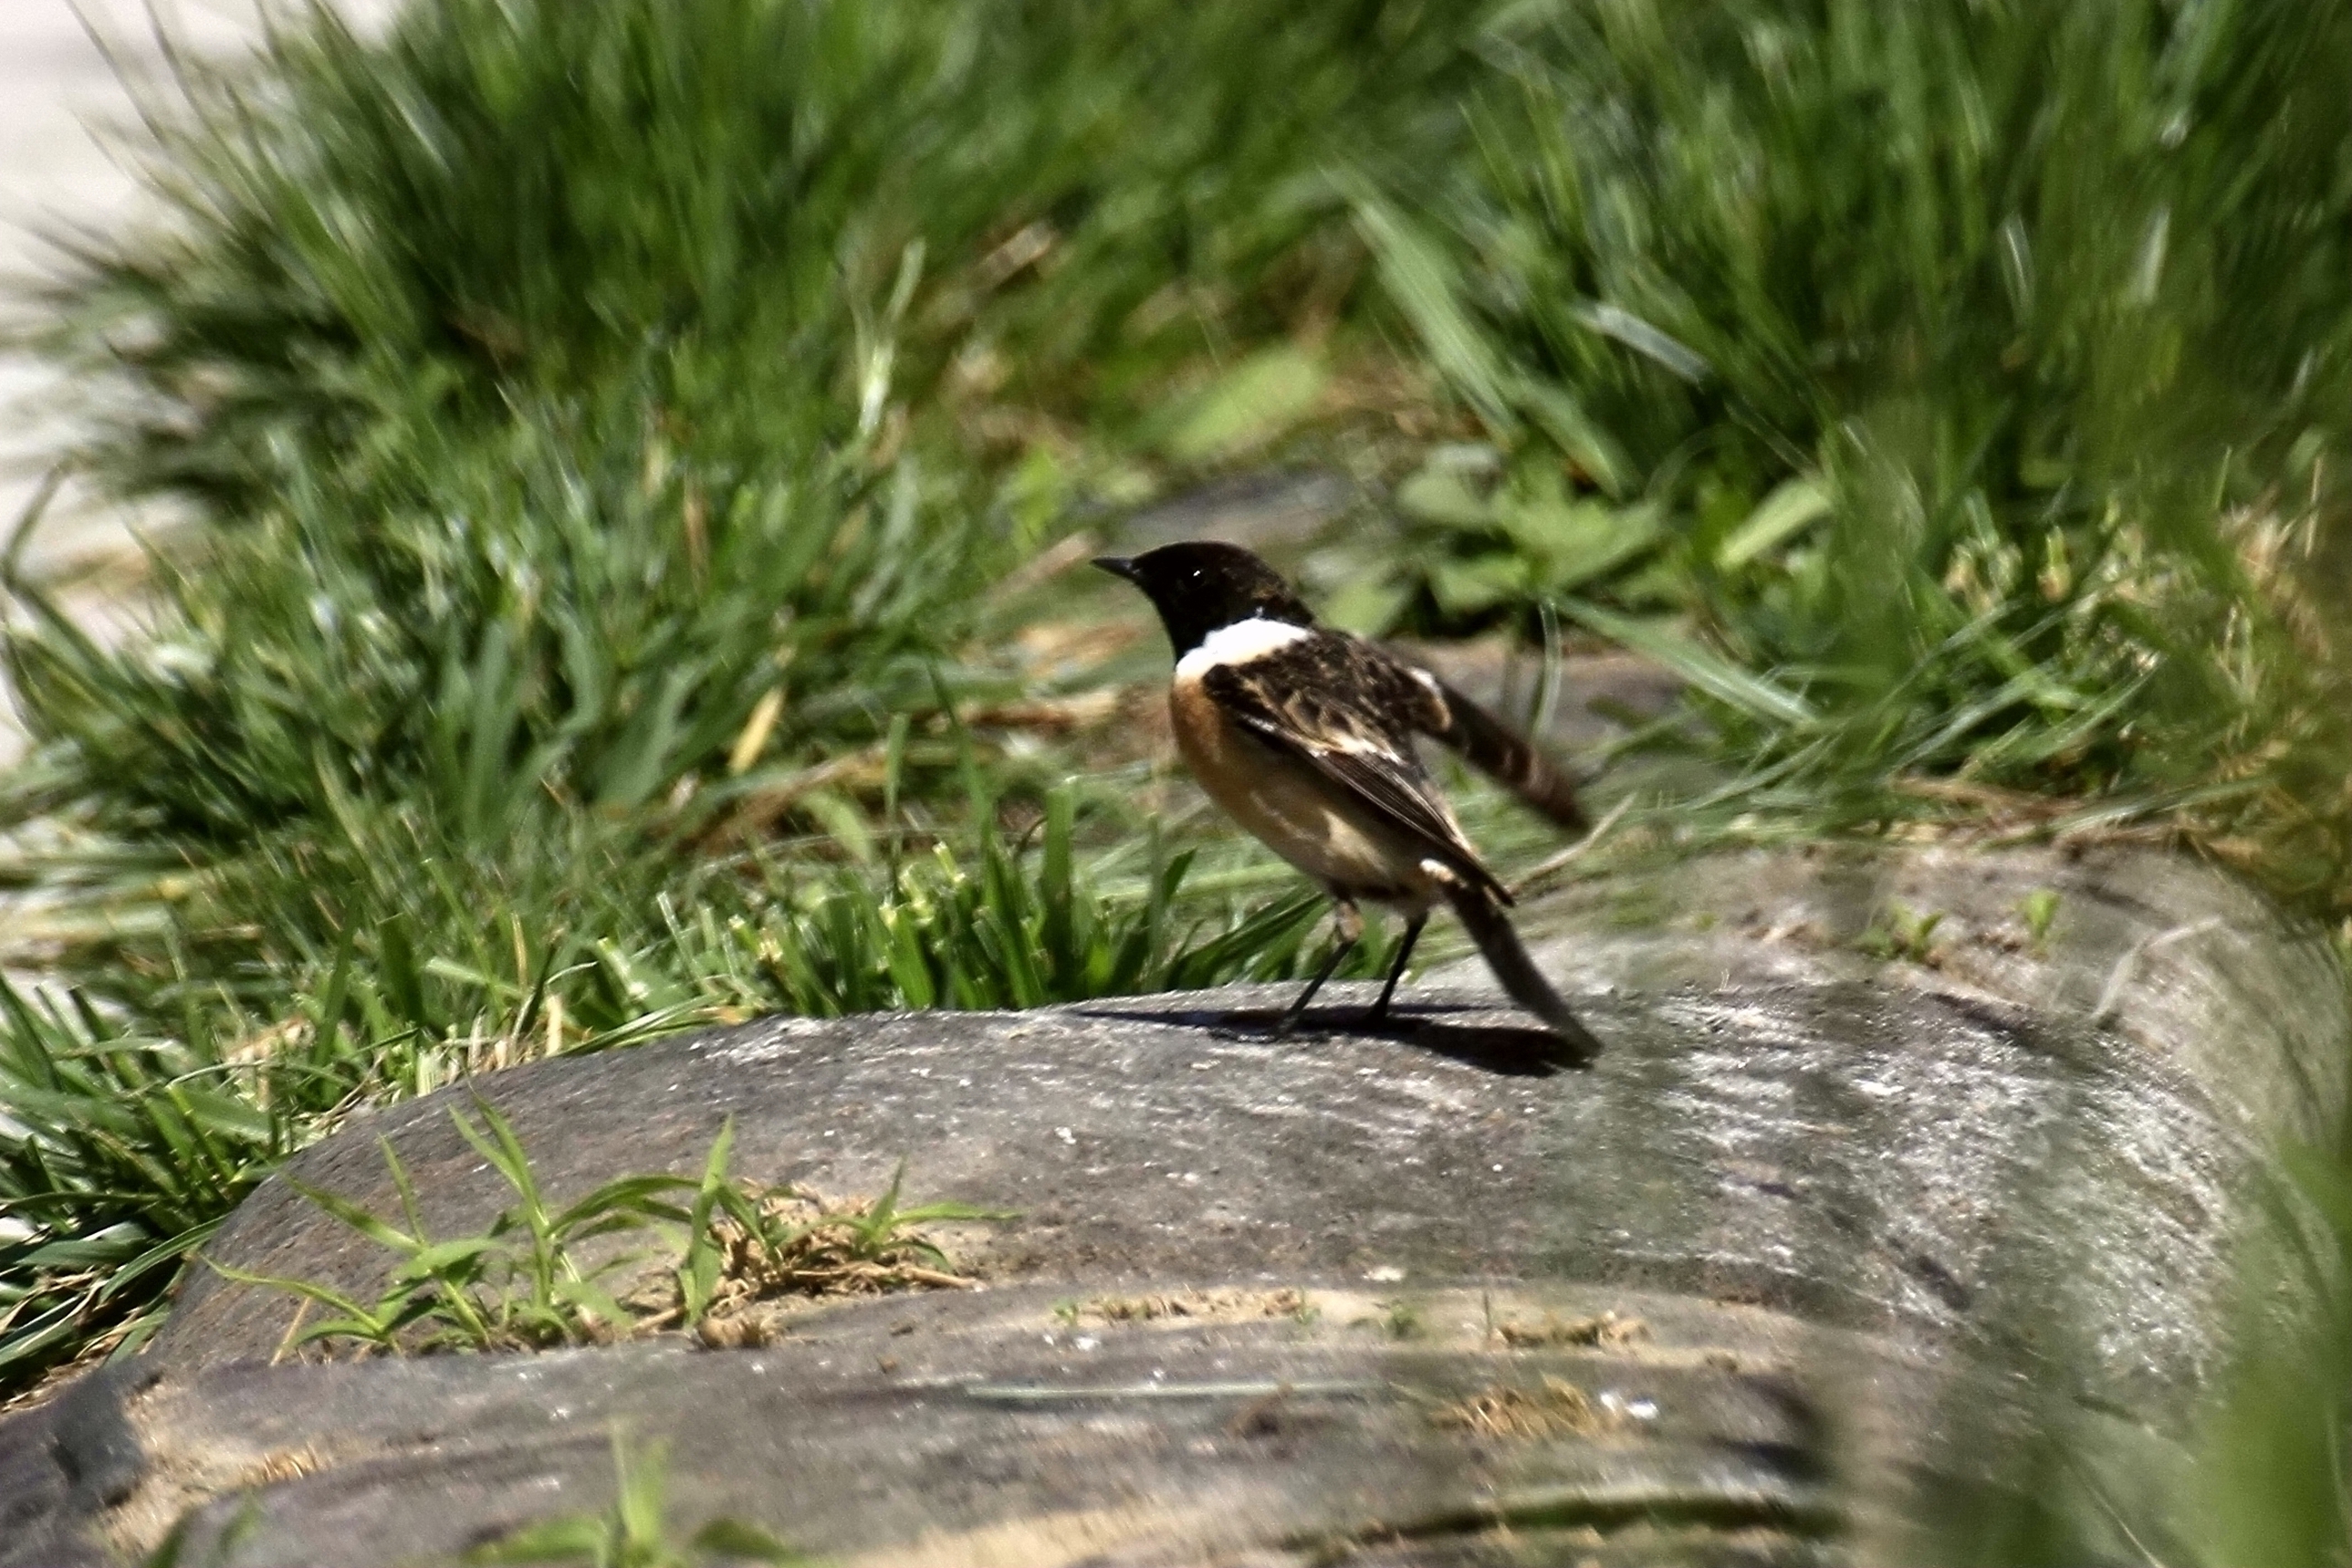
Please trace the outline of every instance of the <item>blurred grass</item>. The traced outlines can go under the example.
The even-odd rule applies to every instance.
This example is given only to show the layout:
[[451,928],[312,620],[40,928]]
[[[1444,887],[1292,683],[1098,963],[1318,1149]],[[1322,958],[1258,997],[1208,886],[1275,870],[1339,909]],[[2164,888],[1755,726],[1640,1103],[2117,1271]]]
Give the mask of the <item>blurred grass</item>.
[[414,414],[455,430],[503,423],[519,397],[639,415],[702,455],[766,467],[872,430],[942,384],[1000,384],[1037,412],[1136,415],[1159,397],[1171,362],[1333,315],[1360,261],[1329,223],[1341,203],[1320,163],[1340,153],[1402,170],[1461,140],[1448,89],[1472,68],[1459,48],[1481,9],[1329,0],[1268,12],[1140,0],[953,7],[694,0],[668,6],[578,7],[544,0],[425,0],[376,46],[302,12],[278,29],[257,70],[183,69],[188,106],[157,109],[173,233],[84,250],[50,345],[150,395],[115,416],[99,467],[125,489],[181,490],[230,504],[399,446]]
[[[1702,680],[1697,742],[1741,769],[1727,805],[1856,822],[1948,813],[1953,800],[1895,787],[1922,774],[2169,812],[2228,858],[2320,909],[2346,907],[2351,755],[2334,619],[2312,592],[2322,536],[2340,515],[2352,353],[2352,23],[2341,7],[2105,0],[2077,5],[1679,4],[1515,6],[1481,40],[1496,72],[1468,106],[1479,151],[1434,188],[1359,189],[1358,216],[1401,311],[1487,432],[1484,446],[1436,453],[1397,498],[1423,547],[1385,561],[1387,619],[1425,630],[1534,621],[1546,604],[1705,678],[1712,655],[1756,679]],[[1626,616],[1682,615],[1681,626],[1635,627]]]
[[2240,1279],[2239,1336],[2200,1456],[2200,1494],[2188,1502],[2205,1561],[2220,1563],[2341,1563],[2352,1555],[2352,1467],[2347,1466],[2346,1435],[2352,1427],[2352,1162],[2343,1150],[2288,1148],[2260,1194],[2263,1215],[2251,1237]]
[[[960,710],[1064,696],[1087,672],[1011,647],[1019,566],[1065,531],[1201,472],[1297,455],[1344,465],[1394,504],[1310,560],[1339,620],[1368,630],[1581,632],[1663,659],[1691,682],[1685,708],[1628,742],[1705,759],[1640,814],[1694,834],[1809,835],[1926,820],[2042,834],[2137,824],[2226,858],[2318,914],[2352,909],[2340,574],[2352,309],[2352,13],[2270,0],[1525,0],[1492,5],[1031,0],[956,7],[789,0],[417,0],[380,43],[291,9],[249,69],[187,61],[152,111],[160,227],[77,242],[39,346],[82,374],[95,436],[73,459],[116,496],[175,500],[188,521],[153,547],[147,627],[119,647],[94,643],[11,564],[7,656],[36,749],[0,785],[0,822],[25,846],[0,879],[39,892],[52,987],[0,997],[0,1390],[95,1343],[134,1342],[186,1251],[276,1162],[356,1104],[537,1056],[759,1011],[1009,1005],[1297,970],[1316,913],[1279,876],[1152,821],[1133,773],[1067,788],[1095,742],[960,721]],[[2280,1510],[2263,1561],[2344,1562],[2340,1400],[2280,1415],[2232,1483]],[[2352,1291],[2317,1268],[2318,1326],[2254,1313],[2229,1431]]]

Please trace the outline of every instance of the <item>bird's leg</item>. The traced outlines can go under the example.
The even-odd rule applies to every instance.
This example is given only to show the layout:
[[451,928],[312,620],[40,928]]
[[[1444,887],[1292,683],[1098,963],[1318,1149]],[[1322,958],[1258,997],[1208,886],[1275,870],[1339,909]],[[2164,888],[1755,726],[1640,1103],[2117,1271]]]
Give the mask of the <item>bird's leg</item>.
[[1312,997],[1361,938],[1362,919],[1353,900],[1342,898],[1335,900],[1335,924],[1339,941],[1324,963],[1285,1015],[1276,1029],[1277,1037],[1287,1036],[1300,1022]]
[[1428,920],[1427,911],[1412,916],[1406,925],[1395,957],[1382,990],[1367,1017],[1367,1025],[1377,1026],[1385,1020],[1392,994],[1399,982],[1418,938]]

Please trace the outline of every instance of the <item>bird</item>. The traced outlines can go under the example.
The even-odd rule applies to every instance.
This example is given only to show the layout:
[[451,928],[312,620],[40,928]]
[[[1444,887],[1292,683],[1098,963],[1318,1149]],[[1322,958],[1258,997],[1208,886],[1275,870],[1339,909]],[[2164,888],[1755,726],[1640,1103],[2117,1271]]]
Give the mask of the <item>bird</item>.
[[1273,851],[1321,885],[1333,901],[1338,943],[1277,1026],[1286,1035],[1363,931],[1360,901],[1391,906],[1405,918],[1403,937],[1367,1024],[1384,1021],[1402,971],[1433,907],[1451,905],[1507,994],[1586,1060],[1602,1048],[1528,958],[1507,913],[1513,895],[1482,861],[1420,759],[1414,738],[1424,735],[1450,747],[1558,824],[1580,830],[1587,825],[1571,780],[1532,746],[1438,677],[1364,639],[1322,625],[1283,576],[1249,551],[1223,542],[1174,542],[1133,557],[1096,557],[1093,565],[1135,584],[1155,606],[1176,657],[1168,700],[1178,748],[1204,793]]

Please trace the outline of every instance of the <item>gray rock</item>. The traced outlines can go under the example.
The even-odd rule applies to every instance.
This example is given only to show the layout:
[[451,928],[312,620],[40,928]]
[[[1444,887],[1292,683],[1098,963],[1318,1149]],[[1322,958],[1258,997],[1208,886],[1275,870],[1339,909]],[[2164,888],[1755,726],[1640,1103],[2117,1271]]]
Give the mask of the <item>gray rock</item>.
[[111,1560],[99,1540],[84,1528],[88,1521],[128,1501],[149,1474],[147,1452],[126,1415],[125,1402],[153,1384],[161,1373],[156,1367],[117,1363],[84,1376],[53,1401],[0,1426],[0,1560],[64,1568],[108,1564]]
[[[908,1195],[1018,1210],[1016,1222],[950,1237],[988,1289],[815,1310],[781,1343],[724,1353],[656,1342],[553,1355],[272,1364],[292,1320],[287,1297],[198,1278],[129,1384],[97,1395],[139,1444],[135,1485],[76,1494],[59,1455],[120,1453],[120,1441],[58,1444],[58,1405],[0,1426],[0,1471],[36,1498],[23,1539],[147,1546],[181,1516],[230,1563],[378,1563],[441,1558],[536,1517],[604,1506],[614,1488],[611,1430],[675,1445],[674,1519],[753,1519],[803,1547],[878,1563],[1449,1562],[1879,1561],[1938,1500],[2011,1484],[2010,1465],[2063,1426],[2073,1462],[2105,1466],[2105,1498],[2162,1497],[2184,1468],[2179,1447],[2223,1348],[2237,1192],[2276,1137],[2333,1134],[2346,1076],[2343,980],[2323,940],[2209,868],[2150,852],[1925,851],[1717,856],[1578,883],[1528,910],[1528,929],[1610,1048],[1591,1069],[1561,1070],[1471,963],[1438,972],[1389,1030],[1351,1027],[1370,988],[1338,988],[1299,1037],[1269,1037],[1284,988],[1112,1001],[1032,1013],[773,1021],[514,1070],[474,1086],[511,1120],[558,1200],[626,1171],[692,1172],[731,1116],[738,1173],[840,1193],[877,1191],[906,1159]],[[293,1162],[289,1173],[389,1213],[381,1138],[414,1172],[435,1235],[480,1229],[508,1194],[448,1123],[465,1089],[364,1116]],[[223,1262],[372,1291],[387,1258],[274,1180],[221,1233]],[[1922,963],[1870,960],[1852,942],[1892,901],[1942,914]],[[1649,1336],[1617,1344],[1528,1344],[1528,1326],[1607,1311],[1644,1321]],[[1203,1303],[1189,1315],[1127,1323],[1087,1310],[1096,1298],[1174,1295]],[[1518,1436],[1462,1422],[1481,1398],[1539,1413]],[[2024,934],[2016,904],[2044,887],[2061,900],[2044,943]]]
[[[726,1514],[853,1560],[889,1563],[1295,1561],[1336,1544],[1421,1537],[1407,1561],[1463,1560],[1505,1520],[1541,1541],[1655,1515],[1647,1545],[1704,1543],[1733,1527],[1754,1536],[1738,1561],[1814,1562],[1830,1510],[1818,1464],[1804,1461],[1822,1431],[1788,1367],[1814,1350],[1801,1327],[1769,1313],[1608,1294],[1616,1305],[1650,1310],[1651,1339],[1630,1351],[1514,1351],[1483,1345],[1484,1302],[1476,1291],[1419,1292],[1428,1327],[1410,1341],[1388,1337],[1369,1290],[1323,1290],[1318,1321],[1250,1314],[1249,1291],[1228,1321],[1117,1325],[1055,1317],[1055,1288],[1017,1287],[862,1305],[822,1315],[797,1336],[758,1351],[705,1352],[647,1344],[538,1356],[219,1368],[147,1394],[134,1414],[160,1452],[203,1455],[219,1476],[270,1476],[231,1560],[247,1564],[433,1560],[554,1512],[604,1507],[614,1491],[613,1425],[675,1443],[671,1517],[685,1526]],[[1587,1429],[1512,1439],[1448,1426],[1447,1409],[1499,1384],[1545,1394],[1548,1373],[1595,1401]],[[199,1520],[197,1542],[215,1539],[247,1505],[223,1496]],[[184,1472],[146,1503],[163,1514],[204,1495]],[[1573,1311],[1602,1300],[1598,1293],[1552,1292],[1540,1304]],[[1510,1291],[1502,1309],[1538,1319],[1537,1300]]]

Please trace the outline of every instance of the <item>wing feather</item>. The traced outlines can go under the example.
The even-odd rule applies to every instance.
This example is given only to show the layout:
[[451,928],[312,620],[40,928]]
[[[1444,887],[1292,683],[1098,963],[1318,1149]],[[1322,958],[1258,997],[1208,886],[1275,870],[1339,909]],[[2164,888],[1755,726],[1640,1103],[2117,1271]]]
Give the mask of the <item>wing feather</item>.
[[1410,674],[1376,651],[1329,631],[1244,663],[1213,666],[1202,674],[1202,688],[1222,710],[1254,736],[1307,764],[1379,819],[1404,833],[1424,853],[1507,902],[1507,893],[1482,863],[1419,760],[1412,737],[1430,697]]

